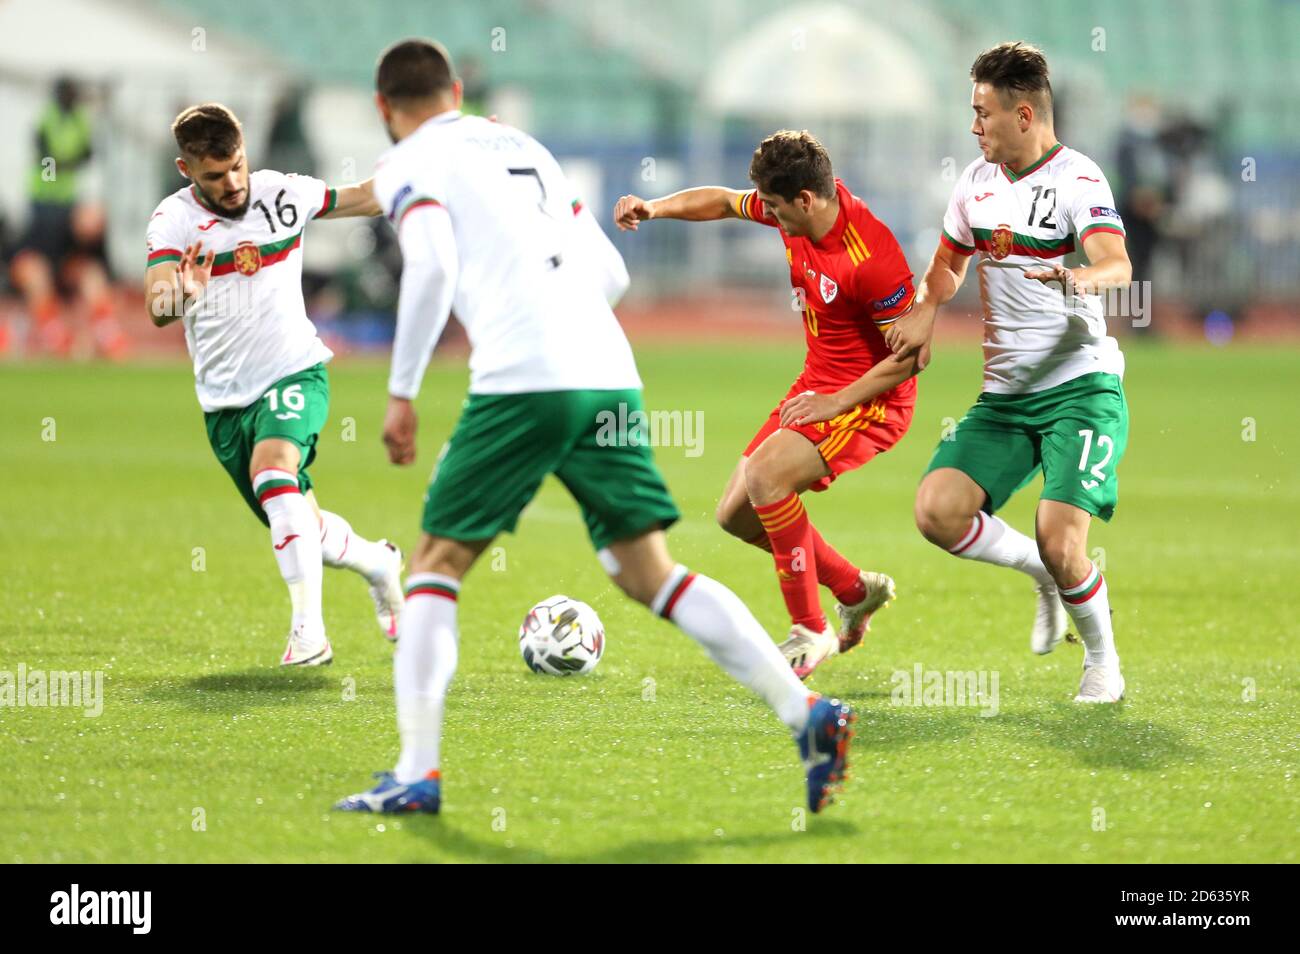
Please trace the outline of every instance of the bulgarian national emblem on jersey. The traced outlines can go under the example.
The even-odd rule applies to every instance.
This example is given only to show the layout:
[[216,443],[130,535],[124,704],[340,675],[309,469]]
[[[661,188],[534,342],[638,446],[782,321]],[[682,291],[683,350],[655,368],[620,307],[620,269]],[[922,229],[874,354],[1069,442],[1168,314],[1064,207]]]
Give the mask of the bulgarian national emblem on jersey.
[[838,292],[838,286],[836,282],[824,274],[820,275],[820,292],[824,302],[829,305],[835,298]]
[[251,276],[260,270],[262,264],[260,250],[257,245],[250,242],[243,242],[236,247],[233,253],[233,263],[236,271],[245,276]]
[[991,233],[990,251],[993,258],[997,260],[1005,259],[1010,254],[1013,244],[1013,233],[1009,225],[1001,224]]

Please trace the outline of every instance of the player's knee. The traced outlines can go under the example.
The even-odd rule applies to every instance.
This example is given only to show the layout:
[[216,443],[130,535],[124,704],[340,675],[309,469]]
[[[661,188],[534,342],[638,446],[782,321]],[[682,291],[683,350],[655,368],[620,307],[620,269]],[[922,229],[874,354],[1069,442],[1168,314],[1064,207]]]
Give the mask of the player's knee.
[[786,476],[764,462],[751,460],[745,471],[746,490],[749,500],[759,506],[767,505],[778,501],[789,495],[794,490]]
[[1081,568],[1087,563],[1083,541],[1071,533],[1055,533],[1040,536],[1037,541],[1040,556],[1049,573],[1060,583],[1067,585],[1082,575]]
[[918,529],[925,539],[934,544],[947,548],[964,533],[969,524],[970,516],[958,513],[935,494],[929,493],[924,487],[918,492],[914,507],[914,518]]

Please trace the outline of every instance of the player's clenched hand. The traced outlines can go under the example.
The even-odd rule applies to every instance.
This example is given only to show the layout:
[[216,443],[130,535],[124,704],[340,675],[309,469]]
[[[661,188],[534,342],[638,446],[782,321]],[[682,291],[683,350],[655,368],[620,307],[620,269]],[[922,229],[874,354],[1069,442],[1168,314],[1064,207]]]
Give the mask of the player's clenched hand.
[[186,301],[198,297],[203,291],[210,278],[216,255],[215,250],[210,250],[206,256],[202,256],[202,242],[197,242],[186,248],[179,264],[179,270],[182,292]]
[[402,398],[390,397],[384,423],[382,439],[388,450],[390,462],[399,465],[406,465],[415,461],[416,451],[415,439],[418,425],[417,416],[410,401]]
[[621,231],[637,230],[639,222],[653,218],[653,211],[649,203],[637,196],[628,194],[620,198],[616,204],[614,212],[614,220]]
[[810,390],[804,392],[785,402],[780,409],[780,422],[782,426],[800,426],[829,420],[844,412],[839,399],[833,395],[818,394]]
[[936,308],[919,303],[914,305],[911,311],[884,329],[883,334],[887,344],[895,354],[907,354],[928,343],[933,331],[933,325]]

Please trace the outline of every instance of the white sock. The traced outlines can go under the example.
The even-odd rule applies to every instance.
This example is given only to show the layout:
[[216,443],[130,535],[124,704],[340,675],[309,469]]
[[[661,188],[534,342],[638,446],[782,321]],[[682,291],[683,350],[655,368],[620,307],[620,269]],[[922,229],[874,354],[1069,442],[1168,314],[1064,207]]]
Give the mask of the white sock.
[[321,604],[322,568],[318,523],[312,505],[301,493],[296,474],[278,469],[263,469],[252,478],[254,491],[269,521],[274,554],[282,576],[289,589],[292,606],[292,627],[302,626],[322,633],[324,628]]
[[971,526],[963,537],[949,552],[965,559],[973,559],[1019,570],[1031,576],[1039,583],[1052,583],[1052,577],[1043,564],[1035,541],[1011,527],[999,518],[979,511],[972,520]]
[[384,544],[367,540],[356,534],[346,519],[336,514],[322,510],[320,514],[320,535],[322,559],[327,566],[352,570],[373,584],[383,579],[390,565],[391,550]]
[[405,605],[399,623],[399,635],[394,660],[394,678],[401,752],[394,774],[399,783],[408,784],[436,773],[440,765],[440,745],[445,699],[458,659],[457,603],[459,580],[432,572],[408,576]]
[[652,611],[670,620],[703,647],[713,661],[735,679],[762,697],[793,732],[798,733],[806,726],[811,693],[800,681],[766,632],[742,601],[724,585],[701,574],[691,573],[678,563],[651,603]]
[[1108,597],[1108,590],[1104,578],[1094,564],[1090,571],[1081,583],[1060,589],[1063,605],[1073,620],[1086,649],[1085,666],[1118,666],[1119,660],[1115,646]]

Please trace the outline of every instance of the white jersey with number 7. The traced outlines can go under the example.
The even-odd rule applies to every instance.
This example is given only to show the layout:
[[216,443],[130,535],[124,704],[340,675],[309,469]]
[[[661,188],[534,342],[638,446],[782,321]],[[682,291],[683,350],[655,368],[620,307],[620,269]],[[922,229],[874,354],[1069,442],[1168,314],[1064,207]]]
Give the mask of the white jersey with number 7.
[[398,397],[415,397],[434,346],[452,310],[466,330],[470,345],[470,393],[489,394],[588,389],[606,390],[641,387],[632,352],[610,305],[627,286],[627,273],[621,259],[548,150],[533,138],[507,125],[453,111],[432,117],[381,157],[374,174],[375,196],[398,234],[404,261],[389,392]]

